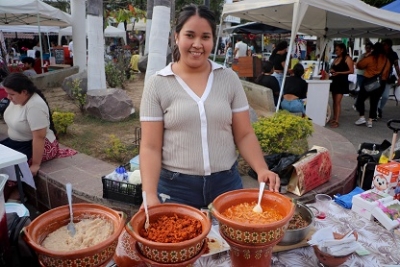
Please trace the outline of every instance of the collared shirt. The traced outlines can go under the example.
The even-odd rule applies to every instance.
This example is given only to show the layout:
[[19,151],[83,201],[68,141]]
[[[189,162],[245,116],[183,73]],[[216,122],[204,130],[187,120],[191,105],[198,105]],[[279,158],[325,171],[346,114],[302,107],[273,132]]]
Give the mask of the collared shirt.
[[140,121],[163,121],[164,129],[162,153],[162,167],[171,171],[192,175],[207,175],[220,171],[229,170],[237,159],[236,147],[234,141],[232,126],[232,117],[234,112],[248,112],[249,107],[246,96],[241,83],[236,73],[211,61],[212,69],[204,92],[201,97],[197,96],[181,78],[172,71],[172,63],[154,75],[146,82],[140,106]]

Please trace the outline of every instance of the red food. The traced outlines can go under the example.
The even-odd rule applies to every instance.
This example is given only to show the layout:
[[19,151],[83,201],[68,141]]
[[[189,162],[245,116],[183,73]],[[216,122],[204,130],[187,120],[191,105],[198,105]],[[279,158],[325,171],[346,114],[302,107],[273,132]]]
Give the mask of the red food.
[[162,243],[177,243],[192,239],[201,234],[202,232],[202,225],[200,221],[196,219],[186,216],[179,217],[175,214],[172,216],[168,216],[164,215],[159,218],[155,222],[151,222],[149,227],[147,231],[143,228],[140,233],[141,236],[151,241]]

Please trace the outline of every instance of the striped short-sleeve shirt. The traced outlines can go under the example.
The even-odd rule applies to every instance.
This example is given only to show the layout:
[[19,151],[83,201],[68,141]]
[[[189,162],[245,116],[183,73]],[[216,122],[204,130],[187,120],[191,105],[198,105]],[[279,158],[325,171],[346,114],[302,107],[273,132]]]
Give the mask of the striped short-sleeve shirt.
[[170,64],[166,67],[149,78],[145,85],[140,108],[140,121],[163,121],[164,129],[162,153],[162,167],[171,171],[192,175],[209,175],[213,173],[230,169],[236,160],[237,156],[232,129],[232,113],[248,111],[249,107],[246,96],[238,76],[231,70],[211,61],[212,71],[209,76],[206,88],[202,96],[198,97],[181,78],[173,73]]

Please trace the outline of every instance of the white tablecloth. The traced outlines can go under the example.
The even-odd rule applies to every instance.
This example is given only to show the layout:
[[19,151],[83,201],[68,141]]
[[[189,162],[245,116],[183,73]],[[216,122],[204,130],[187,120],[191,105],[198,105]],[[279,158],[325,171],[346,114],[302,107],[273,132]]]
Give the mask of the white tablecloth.
[[21,180],[30,186],[36,189],[32,174],[27,163],[27,160],[25,155],[7,147],[3,145],[0,145],[0,173],[7,174],[9,175],[9,180],[16,181],[15,164],[18,164],[23,176]]
[[[331,202],[326,219],[322,220],[316,219],[314,227],[317,229],[328,227],[333,227],[336,232],[342,233],[346,233],[350,230],[357,230],[359,235],[359,241],[371,254],[364,256],[359,256],[355,254],[348,259],[342,266],[353,267],[379,267],[383,265],[396,265],[400,266],[400,237],[392,232],[387,230],[377,222],[371,221],[361,217],[357,214],[350,210],[345,209],[333,202]],[[313,248],[308,246],[283,252],[273,253],[271,266],[288,267],[303,267],[319,266],[318,261],[314,253]],[[196,267],[231,267],[229,251],[207,257],[202,257],[197,260],[194,265]],[[114,262],[110,262],[109,266],[114,266]]]

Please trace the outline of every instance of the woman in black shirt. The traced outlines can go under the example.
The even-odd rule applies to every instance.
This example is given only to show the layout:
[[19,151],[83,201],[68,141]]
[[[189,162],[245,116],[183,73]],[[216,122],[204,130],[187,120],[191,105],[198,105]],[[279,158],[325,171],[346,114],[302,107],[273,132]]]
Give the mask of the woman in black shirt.
[[274,68],[274,73],[272,74],[278,81],[281,87],[284,76],[284,69],[287,53],[288,43],[285,41],[281,41],[283,42],[278,43],[276,47],[273,51],[269,59],[273,64]]
[[303,99],[306,99],[307,95],[308,83],[301,77],[304,73],[304,68],[301,63],[297,63],[293,69],[293,76],[286,78],[284,90],[283,94],[283,99],[281,103],[281,108],[293,113],[299,113],[301,112],[304,116],[305,112],[304,103]]
[[274,105],[276,106],[278,101],[280,91],[280,87],[278,82],[276,78],[275,77],[270,74],[272,74],[274,69],[273,67],[273,63],[270,61],[263,61],[262,64],[262,68],[263,72],[258,76],[255,82],[260,85],[264,86],[272,90],[273,94],[274,101]]

